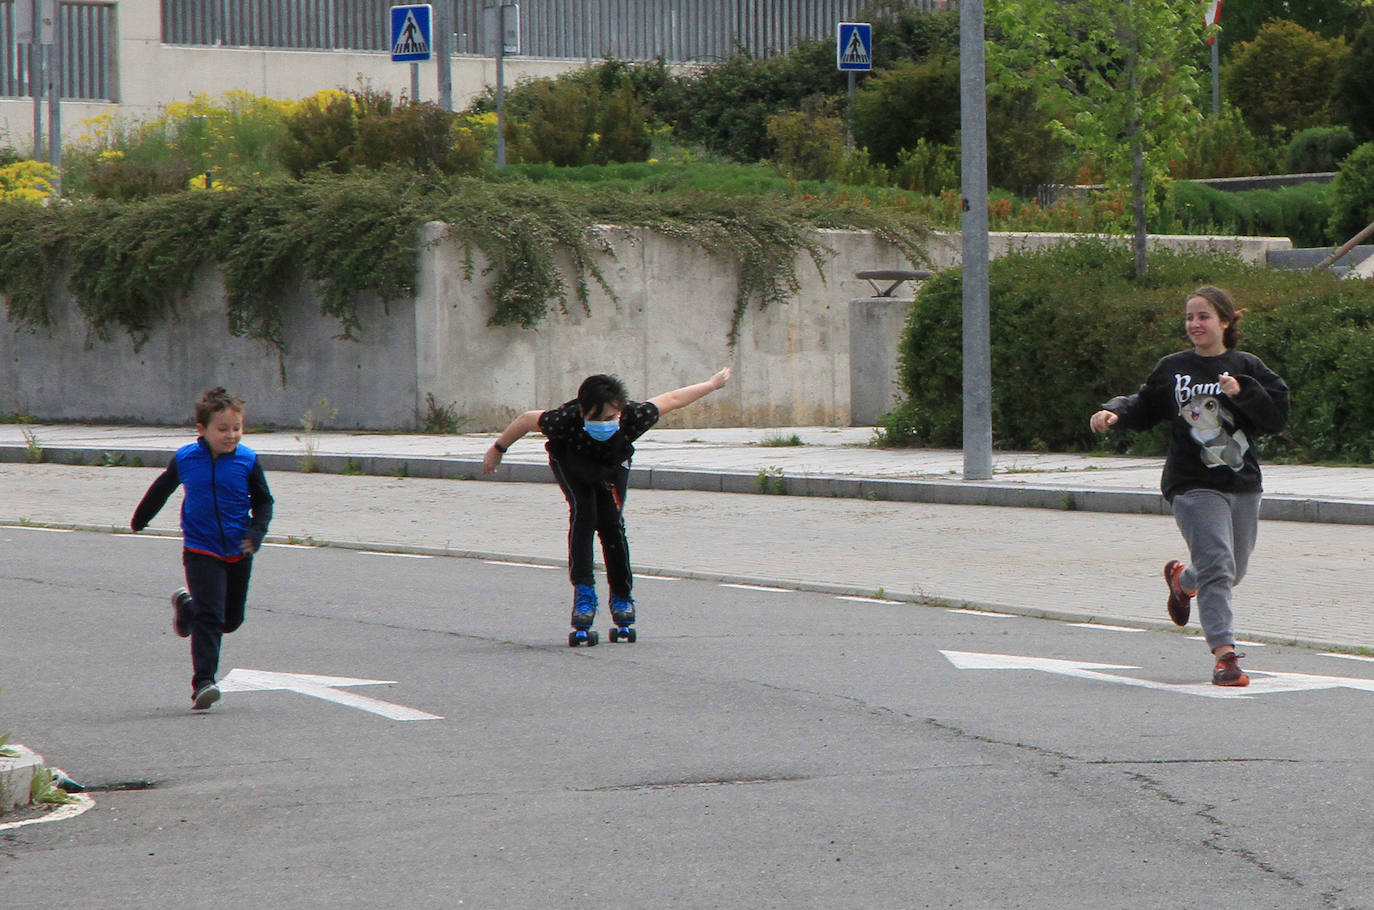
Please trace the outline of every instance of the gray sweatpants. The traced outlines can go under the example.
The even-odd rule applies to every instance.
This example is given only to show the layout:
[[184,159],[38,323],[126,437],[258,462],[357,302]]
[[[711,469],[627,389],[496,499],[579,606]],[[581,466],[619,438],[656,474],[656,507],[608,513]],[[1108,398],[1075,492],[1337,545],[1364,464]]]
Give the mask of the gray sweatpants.
[[1178,580],[1183,588],[1197,591],[1196,598],[1199,619],[1210,650],[1235,643],[1231,602],[1232,588],[1244,578],[1257,537],[1261,493],[1231,494],[1198,488],[1175,496],[1172,505],[1176,523],[1190,551],[1189,565]]

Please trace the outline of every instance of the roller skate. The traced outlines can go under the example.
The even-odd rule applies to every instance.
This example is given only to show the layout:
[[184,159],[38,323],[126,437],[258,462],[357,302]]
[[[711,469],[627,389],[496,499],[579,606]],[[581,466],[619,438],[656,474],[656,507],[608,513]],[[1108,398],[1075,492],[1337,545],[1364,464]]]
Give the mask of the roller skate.
[[634,603],[632,597],[617,595],[613,593],[610,600],[610,607],[612,618],[614,624],[609,633],[610,642],[615,643],[622,640],[629,642],[635,642],[637,638],[636,630],[632,626],[636,619]]
[[592,628],[598,605],[596,590],[592,585],[577,584],[575,588],[575,596],[571,620],[572,630],[569,634],[568,642],[570,647],[575,647],[580,644],[585,644],[590,647],[599,644],[599,633]]

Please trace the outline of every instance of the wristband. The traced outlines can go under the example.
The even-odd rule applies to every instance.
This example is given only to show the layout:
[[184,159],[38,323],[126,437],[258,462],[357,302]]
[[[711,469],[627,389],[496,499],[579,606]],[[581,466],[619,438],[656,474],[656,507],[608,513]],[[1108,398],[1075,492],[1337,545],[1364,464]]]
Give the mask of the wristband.
[[508,450],[508,447],[500,445],[499,441],[493,442],[493,447],[500,453],[504,455]]

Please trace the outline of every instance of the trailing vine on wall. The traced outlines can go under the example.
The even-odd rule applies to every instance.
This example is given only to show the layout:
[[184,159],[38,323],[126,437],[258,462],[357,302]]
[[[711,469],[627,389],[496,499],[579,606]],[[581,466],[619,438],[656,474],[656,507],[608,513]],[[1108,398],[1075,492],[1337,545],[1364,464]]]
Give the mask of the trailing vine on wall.
[[210,263],[221,272],[227,292],[227,326],[233,334],[265,340],[285,352],[282,315],[285,303],[302,278],[317,287],[323,312],[337,319],[345,339],[362,329],[357,304],[360,294],[373,294],[385,304],[413,296],[423,223],[441,220],[464,250],[470,277],[479,251],[490,274],[491,324],[534,327],[555,307],[565,313],[573,302],[589,313],[589,287],[593,280],[611,295],[599,263],[614,252],[598,225],[641,227],[701,245],[711,255],[739,263],[739,279],[730,334],[732,344],[751,303],[761,308],[786,302],[798,290],[797,259],[805,252],[820,269],[828,251],[815,231],[832,227],[875,231],[915,263],[925,259],[926,226],[915,216],[893,209],[805,197],[742,197],[723,194],[613,190],[605,187],[533,184],[527,181],[440,177],[394,172],[270,180],[237,189],[185,192],[126,203],[80,200],[50,205],[0,203],[0,286],[12,324],[37,330],[51,325],[55,275],[66,269],[69,288],[83,316],[102,339],[121,328],[139,345],[153,328],[172,318],[200,267]]

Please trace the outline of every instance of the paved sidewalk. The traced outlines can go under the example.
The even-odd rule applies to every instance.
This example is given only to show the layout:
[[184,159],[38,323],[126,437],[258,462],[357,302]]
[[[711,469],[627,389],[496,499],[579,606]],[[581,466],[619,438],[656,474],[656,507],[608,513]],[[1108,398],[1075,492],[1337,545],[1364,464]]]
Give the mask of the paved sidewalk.
[[[963,481],[963,455],[957,450],[880,449],[869,446],[873,428],[812,428],[654,430],[638,441],[632,484],[635,488],[739,493],[780,492],[797,495],[953,504],[1023,506],[1062,510],[1170,514],[1158,489],[1162,460],[1158,458],[995,452],[992,480]],[[424,435],[354,432],[274,432],[250,433],[244,441],[260,453],[268,470],[533,482],[551,482],[541,437],[530,436],[513,446],[496,475],[481,477],[481,458],[496,434]],[[194,436],[193,429],[60,424],[28,425],[0,424],[0,462],[25,462],[35,446],[49,463],[164,465],[171,452]],[[1374,469],[1265,464],[1264,519],[1374,524]],[[795,437],[802,445],[778,445]]]
[[[992,482],[964,483],[960,452],[868,449],[869,429],[790,428],[779,430],[653,430],[639,445],[627,519],[645,609],[665,591],[652,576],[689,576],[824,590],[848,595],[972,607],[1007,613],[1139,628],[1172,628],[1164,614],[1163,562],[1186,556],[1171,518],[1144,507],[1157,502],[1158,459],[998,453]],[[548,483],[455,482],[476,476],[492,434],[434,435],[252,433],[245,441],[263,454],[278,504],[271,540],[565,564],[566,511],[560,493]],[[1325,517],[1326,521],[1272,520],[1283,511],[1267,511],[1249,578],[1237,590],[1237,628],[1243,639],[1374,649],[1374,470],[1266,465],[1267,503],[1292,503],[1293,517]],[[168,454],[193,435],[185,429],[41,425],[0,425],[0,523],[124,531],[134,507]],[[534,481],[548,478],[540,439],[529,437],[514,445],[498,478]],[[171,502],[147,533],[176,534],[177,511]],[[27,465],[26,430],[48,463]],[[763,445],[796,434],[803,446]],[[779,479],[792,495],[721,495],[776,492]],[[551,597],[563,582],[550,572]],[[96,465],[144,465],[139,468],[103,469]],[[319,473],[299,472],[311,460]]]

